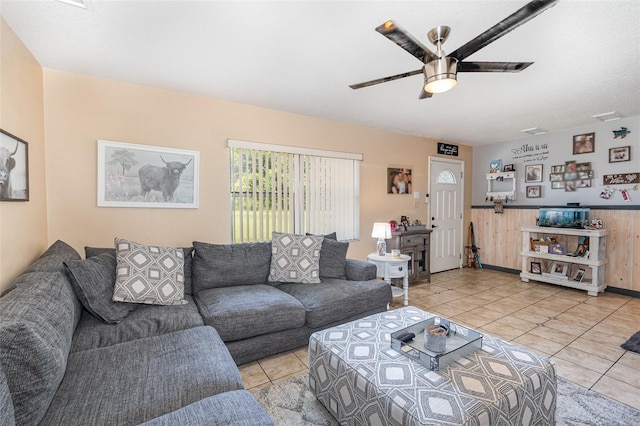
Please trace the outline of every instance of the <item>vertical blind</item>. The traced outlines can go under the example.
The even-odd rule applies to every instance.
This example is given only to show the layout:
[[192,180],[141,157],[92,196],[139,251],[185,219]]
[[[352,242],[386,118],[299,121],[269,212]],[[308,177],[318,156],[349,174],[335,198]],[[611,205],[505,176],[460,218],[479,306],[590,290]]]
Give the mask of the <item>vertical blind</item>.
[[323,234],[335,231],[339,240],[354,240],[359,238],[359,164],[362,158],[361,154],[353,154],[229,140],[230,162],[230,186],[233,242],[269,241],[273,231],[301,234],[306,233]]

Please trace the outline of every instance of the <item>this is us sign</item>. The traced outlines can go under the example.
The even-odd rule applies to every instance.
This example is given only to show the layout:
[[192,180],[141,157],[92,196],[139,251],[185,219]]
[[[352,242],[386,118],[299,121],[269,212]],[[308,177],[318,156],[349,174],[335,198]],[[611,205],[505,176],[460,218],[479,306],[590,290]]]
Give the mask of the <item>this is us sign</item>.
[[453,156],[458,156],[458,145],[448,144],[440,142],[438,142],[438,154]]

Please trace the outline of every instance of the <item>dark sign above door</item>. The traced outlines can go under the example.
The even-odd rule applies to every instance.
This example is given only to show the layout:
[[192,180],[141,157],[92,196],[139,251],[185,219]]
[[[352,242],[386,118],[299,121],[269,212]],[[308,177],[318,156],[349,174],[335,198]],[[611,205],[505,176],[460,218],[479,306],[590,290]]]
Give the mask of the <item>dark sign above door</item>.
[[438,154],[454,156],[458,156],[458,145],[446,144],[447,143],[438,142]]
[[606,185],[625,184],[640,183],[640,172],[632,172],[634,173],[617,174],[603,175],[603,184]]

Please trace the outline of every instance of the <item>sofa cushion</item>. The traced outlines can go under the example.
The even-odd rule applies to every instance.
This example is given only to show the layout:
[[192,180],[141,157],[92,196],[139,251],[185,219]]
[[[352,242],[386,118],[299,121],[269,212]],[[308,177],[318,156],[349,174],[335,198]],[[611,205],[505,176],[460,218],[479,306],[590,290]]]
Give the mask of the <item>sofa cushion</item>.
[[[327,234],[326,234],[322,236],[326,239],[337,240],[337,234],[334,230],[334,232]],[[311,233],[310,233],[306,233],[306,235],[316,235]]]
[[15,426],[15,419],[13,406],[11,396],[6,377],[1,367],[0,370],[0,425],[7,426]]
[[191,295],[185,295],[186,305],[140,305],[118,324],[107,324],[85,311],[75,331],[71,348],[71,352],[97,348],[155,336],[204,325],[203,320]]
[[232,341],[302,326],[305,320],[305,310],[301,303],[293,297],[269,285],[262,284],[260,285],[227,287],[204,290],[197,293],[196,301],[206,324],[214,326],[224,341]]
[[272,253],[269,277],[270,282],[320,283],[319,266],[320,253],[322,247],[323,237],[308,235],[298,235],[274,232],[272,234]]
[[271,259],[271,242],[247,243],[221,245],[205,243],[194,241],[193,280],[194,293],[204,289],[244,285],[263,284],[267,282]]
[[57,240],[35,261],[27,267],[26,272],[60,272],[64,273],[64,267],[63,262],[67,260],[77,260],[81,258],[77,251],[61,240]]
[[306,312],[306,325],[312,328],[321,327],[329,323],[348,318],[371,310],[380,306],[385,306],[392,301],[391,289],[388,283],[379,280],[363,281],[350,281],[335,279],[325,279],[322,283],[306,286],[291,284],[280,284],[276,288],[291,295],[301,302]]
[[261,407],[251,393],[245,390],[236,390],[206,398],[163,416],[144,423],[142,426],[200,426],[204,424],[211,426],[265,426],[274,425],[274,423]]
[[117,264],[116,281],[113,297],[113,301],[148,304],[171,305],[184,304],[184,252],[178,248],[154,246],[149,246],[123,239],[115,238]]
[[319,273],[321,278],[333,278],[346,279],[346,257],[349,246],[349,242],[340,242],[330,239],[325,238],[322,243],[322,247],[319,262]]
[[[192,294],[192,274],[193,252],[193,247],[182,247],[184,255],[184,290],[185,294]],[[87,259],[98,255],[104,253],[112,253],[114,257],[116,253],[115,248],[103,248],[91,247],[85,246],[85,256]]]
[[139,305],[135,304],[115,302],[112,300],[116,275],[116,261],[115,254],[105,253],[85,260],[73,260],[64,262],[68,278],[74,289],[76,295],[86,310],[99,319],[107,323],[118,323]]
[[53,396],[64,375],[75,323],[76,309],[73,291],[65,276],[58,272],[29,272],[16,278],[16,288],[0,299],[0,367],[4,372],[11,395],[16,424],[36,424],[42,419]]
[[66,374],[42,422],[46,425],[133,425],[159,417],[210,396],[230,391],[243,389],[243,384],[238,370],[228,351],[216,332],[212,327],[203,326],[106,347],[69,354]]

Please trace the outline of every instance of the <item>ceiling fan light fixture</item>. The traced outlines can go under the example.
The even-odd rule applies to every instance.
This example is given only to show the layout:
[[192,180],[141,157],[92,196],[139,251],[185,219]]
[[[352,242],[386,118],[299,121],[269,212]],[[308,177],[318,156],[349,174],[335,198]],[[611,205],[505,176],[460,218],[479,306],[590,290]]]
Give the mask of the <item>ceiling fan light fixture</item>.
[[457,83],[457,59],[450,57],[442,57],[440,58],[426,63],[424,67],[425,83],[424,90],[432,94],[445,92],[452,89]]

